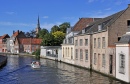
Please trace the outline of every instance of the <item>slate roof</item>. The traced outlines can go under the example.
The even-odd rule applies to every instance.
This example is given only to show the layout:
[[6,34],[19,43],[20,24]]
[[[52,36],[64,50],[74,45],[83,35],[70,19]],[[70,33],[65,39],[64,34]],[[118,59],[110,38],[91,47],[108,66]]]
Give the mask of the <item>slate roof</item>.
[[130,33],[126,33],[128,34],[124,34],[121,38],[117,43],[122,43],[122,44],[126,43],[130,43]]
[[40,45],[42,41],[42,39],[34,38],[18,38],[19,43],[25,45]]
[[[109,16],[96,21],[89,24],[89,26],[85,28],[87,34],[88,32],[89,34],[94,32],[98,32],[98,25],[102,25],[102,30],[106,30],[107,28],[107,26],[109,26],[121,16],[125,10],[123,10],[119,12]],[[81,33],[81,32],[80,31],[80,33]]]
[[74,26],[72,30],[73,31],[80,31],[85,28],[86,28],[86,26],[95,21],[101,19],[99,18],[80,18],[79,20]]

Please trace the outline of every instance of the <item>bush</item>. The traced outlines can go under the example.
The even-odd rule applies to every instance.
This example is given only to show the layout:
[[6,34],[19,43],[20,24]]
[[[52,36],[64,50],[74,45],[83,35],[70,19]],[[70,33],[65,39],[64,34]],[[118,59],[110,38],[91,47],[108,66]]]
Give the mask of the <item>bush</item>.
[[31,54],[36,56],[36,58],[40,58],[40,49],[38,49]]

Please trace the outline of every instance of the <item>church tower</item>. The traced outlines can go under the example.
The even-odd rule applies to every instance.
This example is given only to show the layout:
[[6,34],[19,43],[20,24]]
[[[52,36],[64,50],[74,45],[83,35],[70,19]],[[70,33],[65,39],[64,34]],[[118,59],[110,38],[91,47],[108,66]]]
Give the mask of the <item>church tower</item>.
[[36,34],[38,34],[41,29],[40,26],[39,15],[38,17],[38,21],[36,29]]

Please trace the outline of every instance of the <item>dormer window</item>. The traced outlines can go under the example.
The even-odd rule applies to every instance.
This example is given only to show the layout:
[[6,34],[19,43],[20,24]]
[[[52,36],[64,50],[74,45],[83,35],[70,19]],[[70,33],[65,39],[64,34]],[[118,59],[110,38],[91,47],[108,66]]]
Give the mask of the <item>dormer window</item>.
[[102,29],[102,25],[100,23],[98,26],[98,31],[101,31]]
[[83,35],[85,33],[85,29],[83,29],[82,32]]

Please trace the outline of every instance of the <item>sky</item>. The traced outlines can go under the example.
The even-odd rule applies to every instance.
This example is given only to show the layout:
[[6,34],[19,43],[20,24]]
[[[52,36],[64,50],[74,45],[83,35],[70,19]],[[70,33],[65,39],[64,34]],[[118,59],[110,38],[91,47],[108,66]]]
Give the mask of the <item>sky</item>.
[[0,36],[7,34],[11,36],[12,36],[13,32],[13,30],[15,31],[19,30],[25,32],[30,32],[28,31],[35,29],[37,26],[37,22],[38,16],[39,14],[40,24],[41,28],[46,28],[49,32],[54,25],[59,25],[65,22],[70,22],[70,26],[74,26],[79,19],[80,18],[103,18],[120,11],[126,9],[130,3],[130,0],[0,0]]

